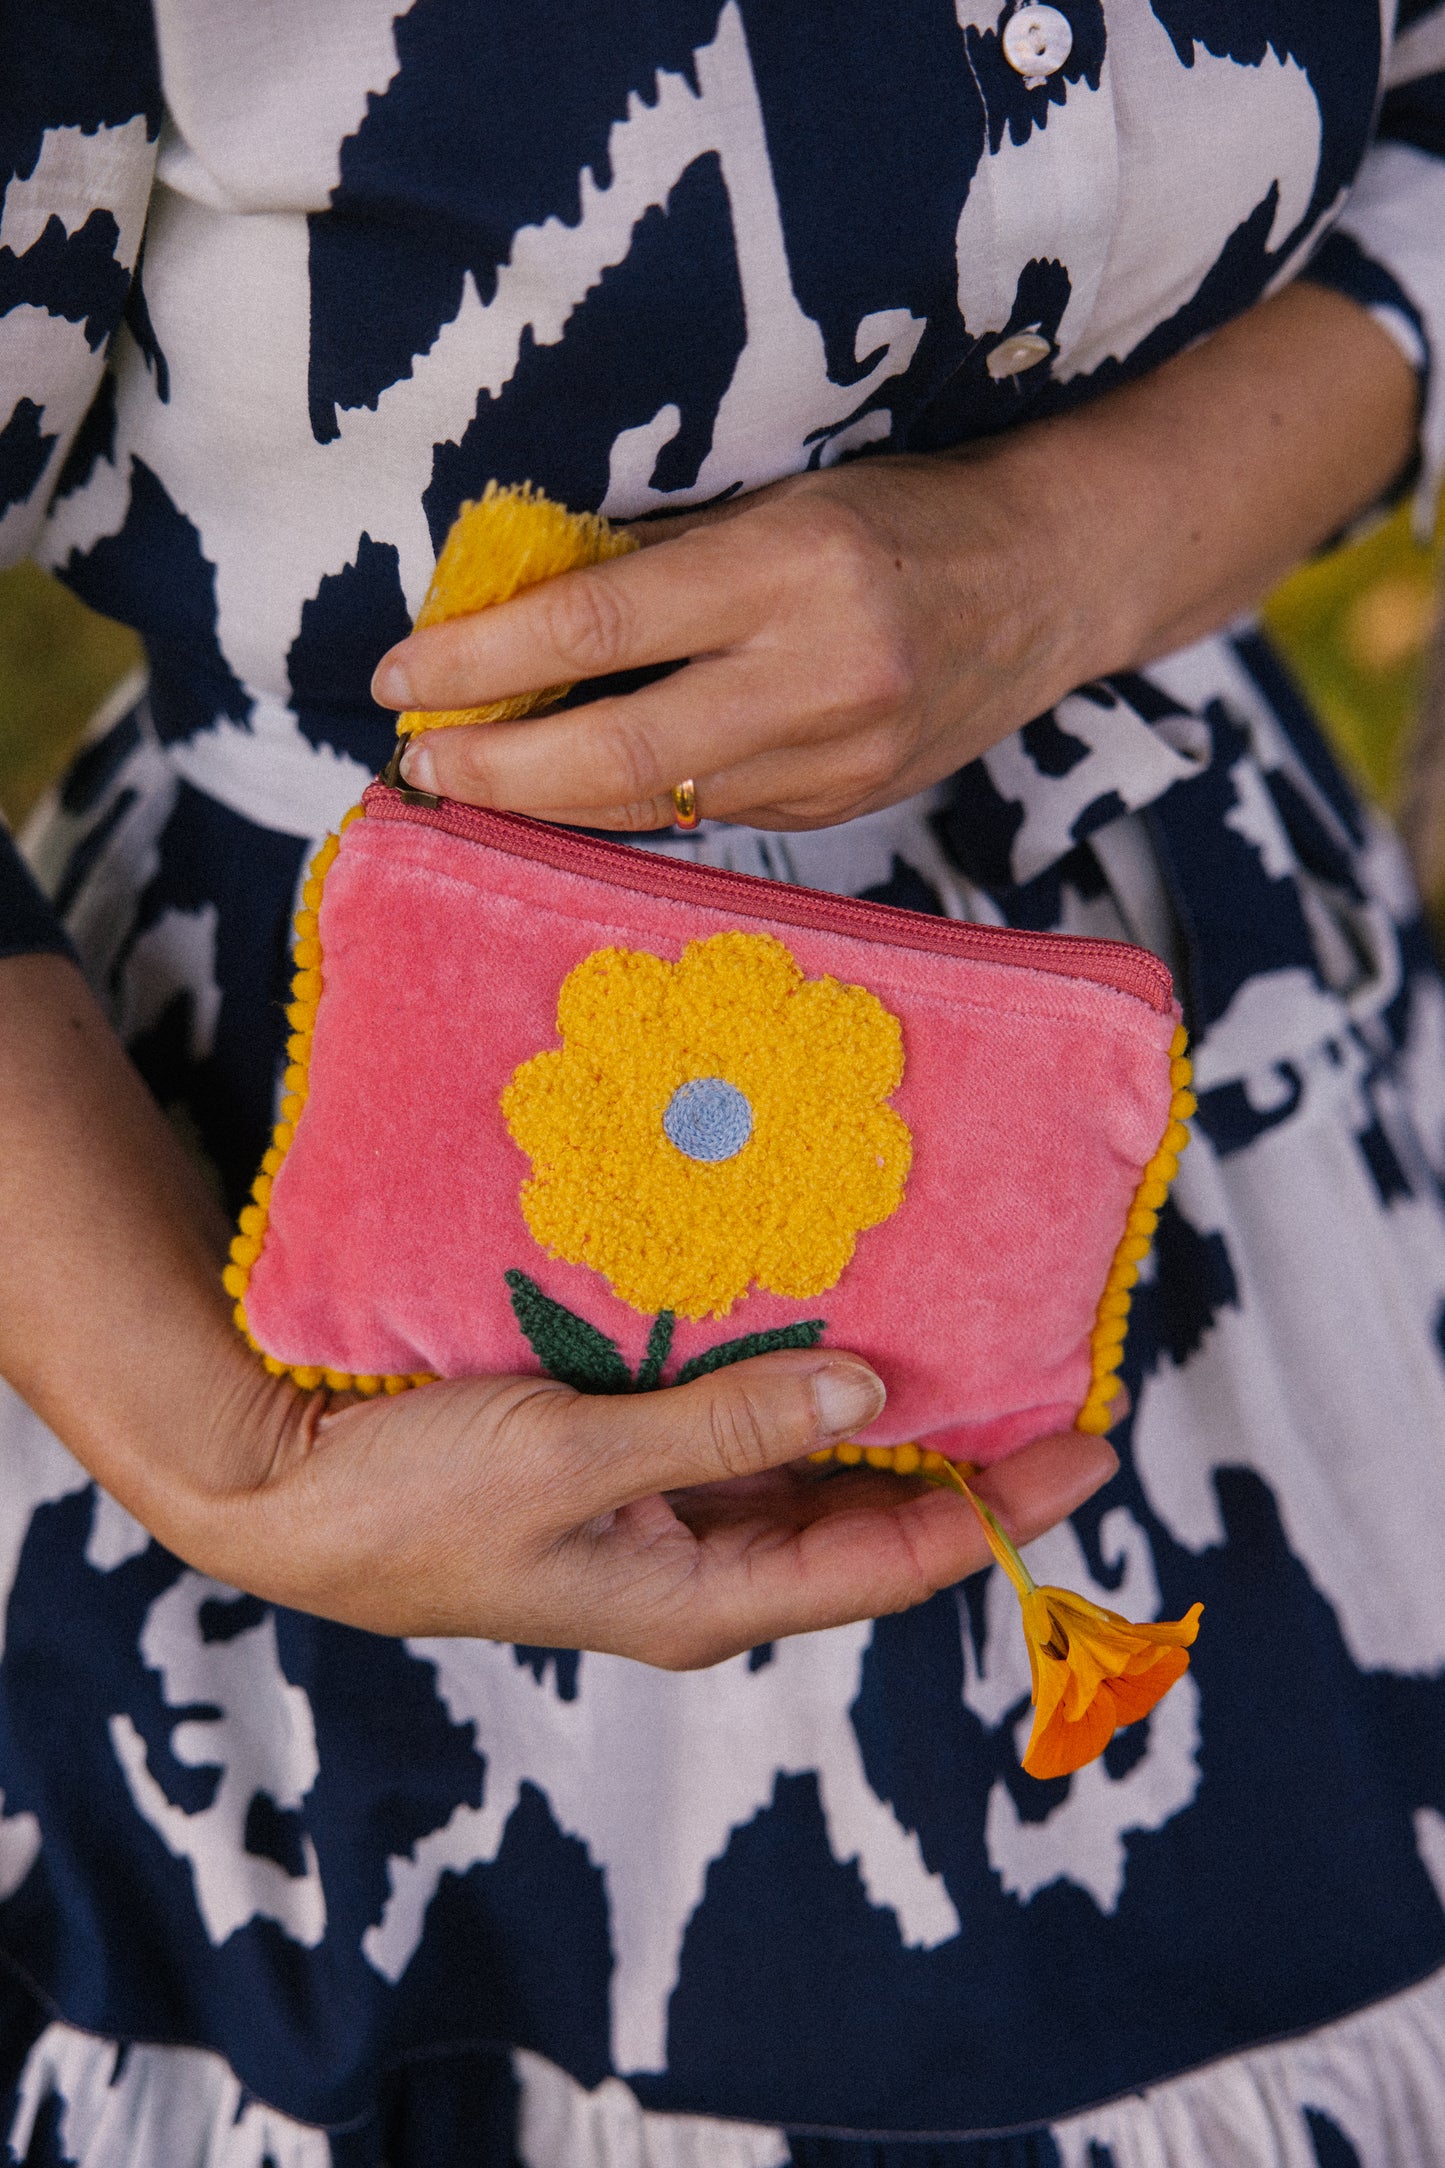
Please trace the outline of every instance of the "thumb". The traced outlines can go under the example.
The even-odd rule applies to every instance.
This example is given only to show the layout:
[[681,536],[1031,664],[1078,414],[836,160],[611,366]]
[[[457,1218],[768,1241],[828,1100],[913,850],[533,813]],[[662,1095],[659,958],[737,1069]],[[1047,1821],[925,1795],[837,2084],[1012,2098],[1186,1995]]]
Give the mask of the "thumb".
[[853,1435],[877,1419],[887,1401],[884,1384],[860,1358],[835,1351],[799,1350],[754,1357],[683,1385],[633,1396],[549,1398],[535,1409],[543,1421],[562,1426],[564,1447],[575,1466],[573,1495],[585,1514],[605,1512],[656,1492],[756,1475]]

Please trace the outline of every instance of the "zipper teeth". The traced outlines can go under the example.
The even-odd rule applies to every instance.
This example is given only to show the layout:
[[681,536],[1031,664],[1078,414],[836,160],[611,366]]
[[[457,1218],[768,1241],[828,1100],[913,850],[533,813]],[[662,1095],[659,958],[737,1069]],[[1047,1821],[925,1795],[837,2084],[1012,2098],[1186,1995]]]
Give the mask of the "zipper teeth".
[[880,942],[888,946],[955,955],[1099,983],[1142,1000],[1159,1013],[1170,1013],[1174,991],[1168,968],[1149,951],[1125,943],[1080,936],[1041,935],[1015,929],[987,927],[739,873],[672,860],[633,845],[603,841],[517,815],[445,801],[432,806],[413,802],[379,781],[368,788],[363,800],[368,815],[432,828],[527,859],[652,896]]

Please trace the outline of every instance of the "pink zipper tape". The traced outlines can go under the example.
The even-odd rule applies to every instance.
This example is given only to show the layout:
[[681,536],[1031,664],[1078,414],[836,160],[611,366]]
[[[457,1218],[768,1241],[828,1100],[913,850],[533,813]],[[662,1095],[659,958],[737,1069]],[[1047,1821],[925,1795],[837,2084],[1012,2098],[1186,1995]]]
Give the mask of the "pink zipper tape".
[[378,781],[367,789],[362,800],[368,818],[421,825],[517,857],[595,879],[617,888],[752,918],[852,936],[893,947],[951,955],[1098,983],[1141,1000],[1158,1013],[1170,1014],[1175,1003],[1171,976],[1165,964],[1150,952],[1130,944],[1071,935],[1044,935],[1012,929],[988,927],[666,858],[635,845],[613,843],[518,815],[442,800],[433,807]]

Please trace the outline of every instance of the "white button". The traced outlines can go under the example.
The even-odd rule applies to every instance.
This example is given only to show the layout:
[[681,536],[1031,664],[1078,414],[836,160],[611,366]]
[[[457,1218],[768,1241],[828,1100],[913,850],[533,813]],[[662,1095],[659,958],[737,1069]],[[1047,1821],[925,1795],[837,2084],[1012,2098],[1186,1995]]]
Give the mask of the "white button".
[[1026,371],[1051,354],[1050,341],[1035,333],[1023,332],[1003,338],[987,355],[985,366],[991,378],[1001,381]]
[[1065,63],[1072,49],[1073,37],[1070,21],[1057,9],[1046,5],[1025,5],[1012,14],[1003,27],[1001,39],[1004,54],[1008,62],[1025,80],[1025,88],[1037,88]]

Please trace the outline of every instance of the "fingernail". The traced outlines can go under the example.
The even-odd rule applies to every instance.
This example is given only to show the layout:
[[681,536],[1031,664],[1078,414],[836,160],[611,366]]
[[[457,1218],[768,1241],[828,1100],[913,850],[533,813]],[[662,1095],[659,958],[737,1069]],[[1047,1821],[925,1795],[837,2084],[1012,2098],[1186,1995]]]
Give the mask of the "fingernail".
[[399,709],[404,709],[416,705],[406,669],[393,652],[384,657],[374,673],[371,685],[372,697],[381,705]]
[[420,790],[435,793],[438,787],[434,756],[428,744],[412,742],[403,755],[400,770],[403,779],[408,786]]
[[886,1401],[886,1390],[881,1380],[861,1364],[832,1364],[814,1374],[812,1384],[821,1436],[840,1437],[865,1427],[881,1413]]

